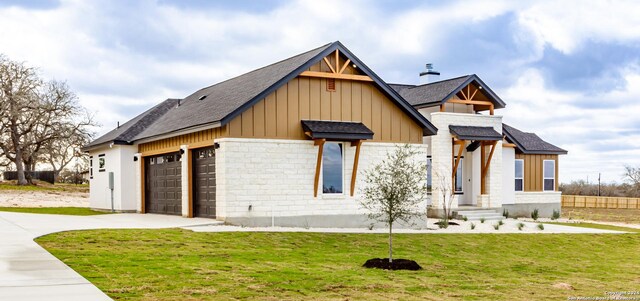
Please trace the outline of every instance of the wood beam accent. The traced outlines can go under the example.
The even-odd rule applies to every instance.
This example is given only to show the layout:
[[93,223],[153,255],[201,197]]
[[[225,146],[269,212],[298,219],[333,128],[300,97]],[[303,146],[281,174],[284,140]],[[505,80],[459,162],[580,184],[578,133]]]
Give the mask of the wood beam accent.
[[[486,194],[485,179],[487,173],[490,166],[491,160],[495,150],[498,141],[494,141],[490,143],[483,142],[483,146],[481,156],[482,157],[481,164],[481,174],[482,184],[481,186],[482,194]],[[491,147],[489,155],[485,164],[484,156],[485,150],[484,145],[485,147],[488,143]]]
[[515,148],[516,148],[516,145],[511,143],[503,142],[502,146],[504,147]]
[[139,159],[140,163],[141,171],[141,184],[140,182],[141,188],[141,202],[140,213],[146,213],[145,202],[146,183],[144,182],[146,181],[145,176],[146,172],[145,169],[145,158],[141,156]]
[[325,57],[323,58],[324,62],[325,62],[332,72],[332,73],[336,73],[336,71],[333,67],[330,62],[327,58],[328,57]]
[[455,179],[457,171],[457,167],[459,166],[464,148],[465,141],[463,140],[457,140],[459,141],[454,141],[452,147],[453,148],[452,153],[455,152],[455,146],[459,144],[459,148],[457,156],[454,160],[454,162],[452,176],[453,181],[455,181]]
[[363,75],[342,74],[312,71],[305,71],[300,74],[300,76],[312,77],[325,78],[330,78],[346,80],[365,81],[369,82],[373,82],[373,80],[369,76]]
[[[188,149],[185,153],[182,158],[184,160],[188,160],[187,163],[187,167],[188,187],[188,212],[187,217],[191,219],[194,215],[193,208],[193,157],[193,151],[189,149]],[[186,155],[186,159],[185,157],[184,155]]]
[[471,96],[470,96],[469,100],[473,100],[474,97],[478,91],[478,89],[475,89],[475,90]]
[[317,197],[318,191],[319,180],[319,176],[321,168],[324,142],[325,144],[326,140],[327,139],[318,139],[314,140],[314,145],[318,146],[318,152],[316,166],[314,182],[314,197]]
[[313,77],[326,78],[330,78],[346,80],[365,81],[369,82],[373,82],[373,80],[369,76],[363,75],[342,74],[334,73],[323,72],[311,71],[303,71],[299,76]]
[[335,51],[335,70],[339,70],[340,66],[339,68],[339,51],[337,48]]
[[447,102],[454,103],[472,105],[483,105],[492,106],[493,104],[492,102],[488,101],[470,100],[463,100],[455,99],[451,99]]
[[349,64],[351,62],[350,59],[347,59],[347,60],[339,71],[338,73],[342,74]]
[[493,102],[490,106],[490,115],[494,115],[494,107]]
[[445,112],[445,104],[444,103],[440,105],[440,112]]
[[[480,160],[481,166],[481,171],[485,169],[484,168],[486,153],[485,145],[486,145],[484,141],[483,140],[480,144],[481,152],[481,162]],[[481,172],[481,194],[486,194],[485,184],[485,180],[484,175],[483,177]]]
[[356,148],[353,167],[351,181],[350,192],[350,196],[354,196],[355,187],[357,174],[357,170],[359,161],[360,149],[361,149],[362,141],[360,140],[356,140],[358,141],[353,141],[351,144],[352,148],[354,145]]

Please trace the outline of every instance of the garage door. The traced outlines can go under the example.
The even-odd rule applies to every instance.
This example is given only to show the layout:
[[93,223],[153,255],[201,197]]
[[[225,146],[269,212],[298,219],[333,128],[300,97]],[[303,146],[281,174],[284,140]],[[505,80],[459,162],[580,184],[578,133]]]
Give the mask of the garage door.
[[213,147],[210,148],[206,148],[193,150],[193,171],[194,187],[193,200],[194,216],[216,218],[216,180],[215,157],[215,152]]
[[146,172],[145,177],[146,181],[145,202],[145,211],[148,213],[154,213],[176,215],[182,215],[181,196],[181,157],[179,153],[171,153],[157,156],[147,157],[145,159]]

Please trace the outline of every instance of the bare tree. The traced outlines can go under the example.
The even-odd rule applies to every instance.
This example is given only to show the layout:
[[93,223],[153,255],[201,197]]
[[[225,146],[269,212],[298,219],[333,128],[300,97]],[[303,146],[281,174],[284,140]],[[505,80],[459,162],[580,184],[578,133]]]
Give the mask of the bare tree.
[[[0,124],[2,128],[0,135],[0,154],[8,159],[15,165],[18,176],[18,185],[28,184],[31,180],[25,176],[25,168],[30,171],[34,169],[38,162],[50,162],[42,156],[47,156],[59,164],[59,169],[68,164],[68,158],[60,158],[61,152],[57,147],[69,144],[75,145],[84,139],[91,137],[87,127],[94,125],[91,117],[78,103],[75,95],[64,82],[51,81],[46,83],[40,79],[34,68],[28,67],[23,63],[12,61],[0,55]],[[44,149],[55,150],[53,154],[45,154]]]
[[640,167],[635,168],[630,166],[625,166],[625,171],[624,175],[627,180],[631,182],[631,184],[638,186],[640,186]]
[[364,198],[361,202],[362,207],[368,210],[368,217],[379,222],[385,223],[389,229],[389,262],[392,262],[393,254],[392,250],[393,242],[392,237],[393,225],[397,220],[411,223],[411,219],[420,215],[423,210],[418,209],[419,204],[425,200],[427,195],[426,178],[426,161],[413,158],[419,153],[409,145],[397,146],[393,153],[388,153],[386,159],[365,172],[365,181],[366,185],[363,189]]
[[21,185],[27,184],[24,173],[24,167],[23,163],[24,155],[24,149],[27,144],[25,137],[36,127],[40,112],[36,109],[38,101],[38,89],[42,83],[34,68],[27,66],[23,63],[12,61],[3,56],[0,56],[0,124],[1,128],[0,139],[0,148],[2,151],[2,155],[15,164],[18,175],[18,184]]
[[455,191],[453,187],[453,182],[448,181],[449,177],[445,176],[439,171],[435,171],[432,178],[437,179],[438,185],[434,189],[438,191],[439,201],[442,207],[443,213],[442,217],[440,221],[440,227],[444,228],[448,228],[449,220],[452,218],[451,213],[451,208],[453,201],[455,197]]

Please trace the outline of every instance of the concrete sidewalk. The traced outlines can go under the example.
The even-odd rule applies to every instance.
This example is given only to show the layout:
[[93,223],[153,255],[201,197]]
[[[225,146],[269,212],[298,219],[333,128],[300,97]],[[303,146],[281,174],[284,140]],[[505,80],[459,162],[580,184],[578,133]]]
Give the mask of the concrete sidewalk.
[[146,214],[122,214],[87,216],[74,216],[18,213],[0,212],[0,300],[112,300],[91,283],[45,250],[32,240],[36,237],[51,233],[70,230],[118,228],[165,228],[210,225],[220,223],[210,219],[186,219],[181,217]]

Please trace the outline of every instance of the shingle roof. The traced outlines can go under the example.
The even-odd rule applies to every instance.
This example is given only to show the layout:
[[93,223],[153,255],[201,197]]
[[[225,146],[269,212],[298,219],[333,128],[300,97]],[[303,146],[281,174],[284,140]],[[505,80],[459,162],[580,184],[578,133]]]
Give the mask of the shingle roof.
[[472,74],[421,85],[388,84],[413,106],[418,108],[438,105],[447,100],[470,83],[474,82],[482,88],[490,99],[494,103],[496,108],[504,108],[505,104],[477,75]]
[[[152,139],[161,135],[174,134],[181,131],[190,130],[200,126],[209,126],[223,125],[282,85],[290,80],[333,51],[338,50],[356,64],[361,71],[370,76],[381,91],[399,106],[402,110],[422,127],[424,135],[431,135],[437,132],[436,128],[363,63],[339,42],[334,42],[239,76],[199,90],[183,99],[180,106],[175,106],[170,110],[163,111],[162,118],[156,117],[140,122],[146,112],[126,123],[127,127],[135,128],[122,142],[130,143],[143,139]],[[121,127],[93,141],[89,146],[93,146],[119,138],[119,133],[125,130]]]
[[503,132],[506,136],[508,141],[515,144],[522,153],[529,154],[567,154],[567,151],[561,148],[551,144],[543,140],[538,136],[534,133],[523,132],[506,124],[503,123]]
[[450,125],[449,128],[451,133],[458,138],[462,140],[494,141],[502,140],[502,135],[496,131],[493,127],[466,126],[460,126]]
[[309,133],[313,139],[342,139],[361,140],[372,139],[374,134],[370,129],[360,122],[347,122],[331,121],[309,120],[302,120],[301,123],[304,131]]
[[[214,122],[221,120],[264,91],[332,45],[327,44],[320,47],[264,67],[202,89],[186,97],[181,105],[164,116],[161,122],[154,123],[136,137],[136,140],[163,134],[182,129]],[[206,97],[200,100],[204,96]]]
[[83,147],[84,150],[102,144],[110,142],[127,144],[129,143],[146,128],[168,112],[172,108],[176,107],[179,100],[177,99],[168,99],[144,112],[113,130],[100,137]]

